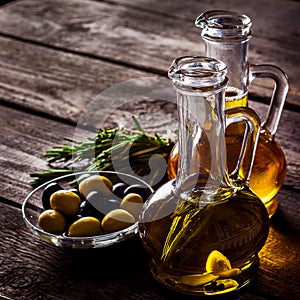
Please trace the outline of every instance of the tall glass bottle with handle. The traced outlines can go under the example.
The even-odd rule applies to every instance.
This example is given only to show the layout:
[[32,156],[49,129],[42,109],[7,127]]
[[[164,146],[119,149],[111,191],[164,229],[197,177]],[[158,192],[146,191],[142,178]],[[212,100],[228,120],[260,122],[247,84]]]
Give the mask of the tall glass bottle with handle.
[[[251,65],[248,61],[248,45],[251,38],[251,29],[252,23],[250,19],[245,15],[229,11],[209,11],[202,14],[195,21],[196,26],[202,28],[201,34],[206,46],[206,56],[216,58],[222,60],[226,65],[228,69],[228,76],[229,80],[225,95],[226,103],[225,108],[240,107],[238,106],[248,107],[248,87],[253,79],[262,77],[269,78],[275,81],[275,85],[272,98],[266,118],[262,123],[259,140],[249,185],[252,190],[259,196],[267,208],[270,217],[274,214],[277,208],[278,204],[276,196],[284,181],[286,173],[286,162],[284,154],[280,146],[275,140],[275,136],[288,90],[288,84],[286,76],[281,69],[273,65]],[[228,158],[227,159],[229,172],[234,171],[242,142],[244,129],[244,123],[232,124],[226,131],[226,138]],[[169,178],[175,178],[177,170],[178,150],[176,145],[170,156],[168,168],[168,172]],[[243,168],[240,169],[241,175],[243,178]]]
[[149,254],[152,274],[158,281],[169,288],[182,293],[201,295],[215,295],[228,293],[249,283],[256,273],[258,266],[258,253],[267,239],[269,217],[266,209],[261,200],[240,180],[237,172],[229,177],[227,172],[225,134],[225,125],[244,120],[247,128],[241,154],[238,159],[238,168],[243,165],[247,178],[250,173],[259,131],[259,122],[256,114],[251,109],[235,108],[224,111],[224,93],[227,82],[225,64],[212,58],[187,56],[176,59],[169,70],[169,76],[177,93],[177,100],[179,116],[179,166],[176,179],[170,181],[158,189],[146,202],[141,211],[139,221],[139,231],[142,242]]

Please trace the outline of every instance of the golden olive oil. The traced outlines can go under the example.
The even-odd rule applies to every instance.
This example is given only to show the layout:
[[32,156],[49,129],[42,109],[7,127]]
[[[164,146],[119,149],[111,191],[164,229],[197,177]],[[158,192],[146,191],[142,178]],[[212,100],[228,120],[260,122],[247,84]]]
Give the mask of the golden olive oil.
[[[275,197],[277,193],[280,189],[285,179],[286,171],[286,165],[285,156],[282,150],[273,137],[266,130],[262,129],[260,134],[255,156],[251,175],[250,177],[249,186],[254,193],[262,200],[266,207],[270,217],[273,215],[277,208],[278,204],[277,200]],[[244,122],[232,123],[226,128],[225,132],[227,155],[227,163],[229,174],[235,169],[241,148],[242,143],[245,130],[245,126]],[[238,96],[242,94],[236,89],[228,87],[225,94],[226,104],[226,109],[238,106],[247,106],[248,99],[247,95]],[[167,170],[169,179],[175,178],[177,173],[178,159],[178,146],[175,145],[169,156],[168,168]],[[244,177],[243,168],[241,168],[239,176]]]
[[[154,277],[162,284],[176,291],[191,294],[200,294],[215,295],[225,293],[243,286],[257,273],[258,263],[257,253],[265,242],[268,234],[268,214],[260,199],[253,194],[246,187],[237,191],[230,189],[221,189],[214,197],[199,190],[195,192],[191,191],[189,196],[184,199],[178,198],[170,192],[170,197],[160,202],[154,200],[143,213],[139,226],[143,243],[151,257],[151,271]],[[166,209],[162,206],[167,204],[172,208],[172,201],[176,207],[173,212],[165,215]],[[168,185],[163,186],[164,191],[172,189],[172,180]],[[163,194],[168,192],[157,192]]]

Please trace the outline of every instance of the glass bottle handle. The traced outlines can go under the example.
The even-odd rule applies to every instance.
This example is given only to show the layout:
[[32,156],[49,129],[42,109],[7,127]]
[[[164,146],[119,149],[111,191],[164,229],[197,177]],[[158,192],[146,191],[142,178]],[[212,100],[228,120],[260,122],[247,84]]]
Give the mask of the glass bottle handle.
[[248,182],[250,178],[252,167],[254,160],[257,145],[259,136],[260,128],[260,123],[259,118],[253,109],[246,107],[238,107],[225,110],[226,120],[226,127],[233,123],[244,121],[246,125],[242,144],[237,164],[234,170],[230,175],[231,180],[236,183],[246,180]]
[[261,127],[269,132],[272,137],[276,133],[281,116],[286,97],[289,89],[289,85],[287,77],[285,73],[281,69],[276,66],[267,64],[262,64],[260,65],[250,65],[249,72],[249,80],[250,82],[256,78],[269,78],[274,80],[275,84],[271,100],[266,118],[262,123]]

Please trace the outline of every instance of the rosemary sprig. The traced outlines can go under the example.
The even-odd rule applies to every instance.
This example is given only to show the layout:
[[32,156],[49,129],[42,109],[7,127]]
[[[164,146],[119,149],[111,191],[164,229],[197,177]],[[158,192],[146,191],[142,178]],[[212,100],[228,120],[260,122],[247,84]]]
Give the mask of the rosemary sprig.
[[211,220],[216,212],[216,206],[223,202],[223,203],[233,195],[234,189],[223,188],[221,187],[211,193],[210,189],[207,194],[204,188],[190,190],[189,196],[185,199],[178,199],[176,207],[172,215],[172,222],[166,238],[161,257],[161,261],[166,265],[173,268],[178,262],[178,253],[184,253],[184,259],[188,259],[192,252],[189,251],[194,239],[199,239],[200,234]]
[[128,168],[128,156],[131,168],[133,172],[140,176],[144,176],[150,173],[150,168],[148,164],[150,158],[155,154],[160,154],[167,160],[174,143],[161,137],[157,134],[153,135],[146,133],[137,120],[133,117],[137,130],[123,129],[116,128],[112,129],[106,128],[98,129],[95,136],[84,141],[76,141],[70,138],[65,138],[65,141],[73,143],[69,145],[54,146],[52,149],[46,151],[44,155],[47,159],[50,168],[39,172],[30,174],[33,185],[37,185],[59,176],[76,171],[89,171],[114,170],[113,161],[118,161],[118,171],[123,172],[127,172]]
[[185,200],[177,207],[173,214],[173,220],[165,242],[161,257],[162,262],[167,265],[171,267],[176,259],[176,253],[185,253],[186,258],[189,254],[188,248],[191,242],[206,225],[213,210],[212,211],[213,206],[207,206],[203,208],[200,208],[191,201]]

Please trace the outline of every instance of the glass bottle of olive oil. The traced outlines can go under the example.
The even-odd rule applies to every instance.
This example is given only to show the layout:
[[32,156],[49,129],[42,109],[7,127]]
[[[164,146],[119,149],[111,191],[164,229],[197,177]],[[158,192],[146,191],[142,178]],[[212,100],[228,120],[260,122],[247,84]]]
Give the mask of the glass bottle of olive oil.
[[[181,293],[200,295],[215,295],[224,294],[240,288],[249,283],[255,275],[259,264],[258,253],[266,241],[269,227],[269,219],[267,211],[261,200],[248,188],[246,180],[239,180],[239,166],[243,165],[246,178],[250,173],[260,127],[257,115],[251,109],[235,108],[224,111],[225,101],[224,97],[227,80],[225,63],[212,58],[185,56],[175,60],[169,70],[169,76],[177,93],[177,103],[179,115],[179,139],[178,143],[179,165],[175,178],[161,187],[146,201],[139,218],[139,232],[143,245],[150,255],[150,266],[153,277],[167,287]],[[235,176],[228,176],[226,159],[225,126],[245,119],[245,140],[238,161]]]
[[[275,197],[282,185],[284,181],[286,173],[286,163],[285,156],[280,146],[276,141],[275,136],[285,100],[288,90],[288,84],[287,79],[282,70],[275,66],[271,65],[250,65],[248,62],[248,43],[251,38],[251,20],[246,16],[241,14],[228,11],[209,11],[202,14],[196,19],[195,24],[202,29],[202,37],[205,43],[206,49],[206,56],[216,58],[223,61],[227,65],[229,82],[225,94],[226,103],[225,108],[242,107],[248,107],[248,85],[254,78],[264,77],[273,79],[276,83],[266,119],[263,123],[261,128],[259,140],[249,184],[250,188],[257,194],[267,207],[270,218],[275,212],[279,203]],[[245,126],[243,122],[230,125],[226,130],[227,156],[227,160],[229,172],[234,171],[242,143]],[[171,153],[168,166],[168,175],[170,179],[175,178],[177,172],[178,158],[178,148],[176,144]],[[242,166],[240,175],[243,176],[244,171]]]

